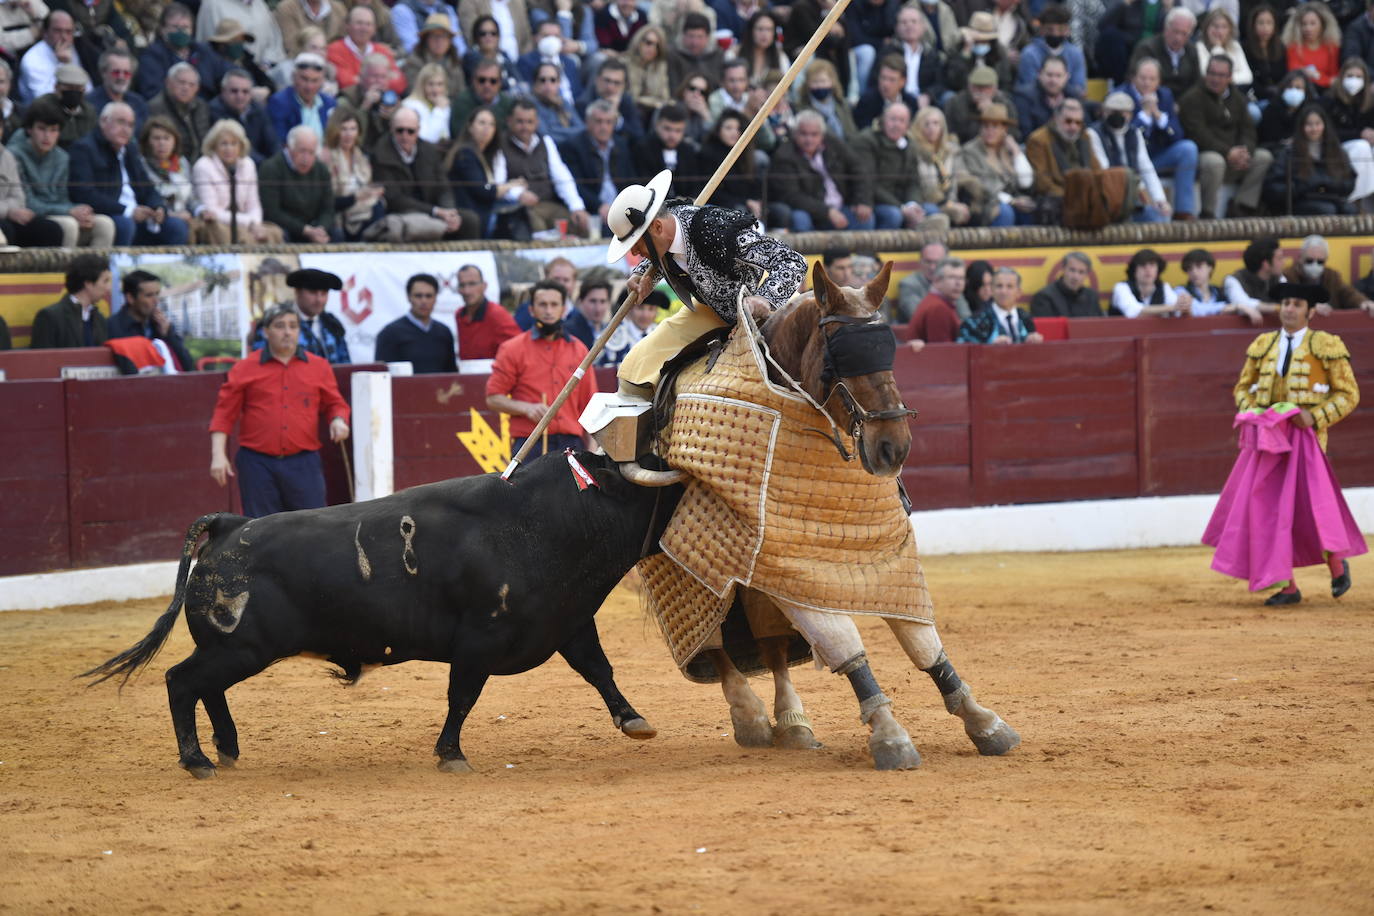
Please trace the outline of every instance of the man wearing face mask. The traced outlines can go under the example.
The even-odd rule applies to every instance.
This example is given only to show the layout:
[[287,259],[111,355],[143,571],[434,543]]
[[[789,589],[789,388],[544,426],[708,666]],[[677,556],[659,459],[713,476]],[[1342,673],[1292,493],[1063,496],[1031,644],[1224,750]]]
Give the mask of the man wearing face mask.
[[[486,389],[486,405],[492,410],[511,415],[512,454],[517,453],[588,352],[586,346],[563,328],[563,318],[567,293],[560,284],[543,279],[532,288],[531,312],[535,323],[531,329],[502,343],[497,351]],[[583,377],[527,457],[532,459],[545,453],[583,447],[582,427],[577,420],[597,390],[594,372]]]
[[189,9],[179,2],[170,2],[163,10],[159,20],[158,37],[141,53],[135,86],[138,93],[148,100],[162,91],[166,74],[175,63],[186,62],[195,67],[200,76],[200,86],[207,98],[212,97],[228,68],[228,64],[207,45],[193,40],[194,19]]
[[584,91],[580,75],[580,65],[575,57],[563,53],[563,40],[559,23],[554,19],[540,24],[535,49],[519,57],[516,63],[516,69],[521,79],[530,86],[532,92],[539,92],[535,74],[540,66],[546,64],[558,68],[559,81],[557,90],[565,105],[571,107]]
[[1283,276],[1287,283],[1320,285],[1326,292],[1328,301],[1315,304],[1313,311],[1318,316],[1328,315],[1335,309],[1349,310],[1358,309],[1374,318],[1374,301],[1369,300],[1357,289],[1345,281],[1337,271],[1328,266],[1329,256],[1329,246],[1321,235],[1311,235],[1303,240],[1300,256],[1289,265]]
[[996,22],[991,12],[981,11],[973,14],[969,25],[961,29],[962,41],[961,46],[949,55],[946,63],[944,81],[948,88],[957,93],[966,88],[972,72],[983,66],[994,71],[996,87],[1008,90],[1014,85],[1016,67],[998,42]]
[[61,108],[65,119],[59,139],[59,146],[67,150],[77,141],[91,132],[97,124],[98,110],[86,99],[87,77],[84,70],[73,64],[66,64],[58,68],[56,88],[54,92],[39,98],[56,102]]
[[1040,18],[1040,35],[1021,50],[1016,86],[1018,90],[1031,90],[1034,86],[1044,60],[1052,56],[1062,58],[1069,72],[1068,86],[1073,95],[1080,96],[1086,91],[1086,61],[1083,51],[1068,40],[1071,18],[1067,7],[1056,2],[1045,6]]
[[1096,157],[1108,167],[1125,166],[1139,177],[1141,195],[1140,206],[1133,218],[1135,222],[1164,222],[1169,220],[1172,210],[1152,162],[1140,131],[1131,121],[1135,103],[1126,92],[1117,91],[1108,95],[1102,106],[1103,118],[1090,128],[1089,135]]

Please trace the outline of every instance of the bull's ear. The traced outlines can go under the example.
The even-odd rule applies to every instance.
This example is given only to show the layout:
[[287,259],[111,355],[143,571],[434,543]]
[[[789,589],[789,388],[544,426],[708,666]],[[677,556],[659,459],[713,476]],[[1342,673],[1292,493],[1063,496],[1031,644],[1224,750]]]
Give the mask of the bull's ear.
[[892,268],[892,261],[887,261],[883,265],[877,276],[867,284],[864,291],[869,304],[875,311],[880,308],[887,296]]

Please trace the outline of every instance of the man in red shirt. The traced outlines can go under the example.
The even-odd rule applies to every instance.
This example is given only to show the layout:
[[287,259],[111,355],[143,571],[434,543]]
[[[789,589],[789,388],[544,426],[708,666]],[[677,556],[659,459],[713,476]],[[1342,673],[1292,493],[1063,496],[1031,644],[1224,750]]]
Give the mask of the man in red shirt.
[[491,359],[495,357],[499,346],[507,340],[520,334],[520,329],[511,315],[498,304],[486,299],[487,284],[479,268],[474,265],[464,265],[458,272],[458,288],[465,305],[457,312],[459,358],[464,360]]
[[350,408],[341,396],[329,362],[299,347],[300,317],[293,303],[270,307],[261,321],[267,345],[234,365],[221,389],[210,426],[212,455],[210,475],[222,487],[235,473],[226,453],[227,438],[240,419],[240,445],[236,458],[244,515],[259,517],[282,511],[324,507],[325,489],[319,455],[319,417],[330,417],[330,441],[341,442],[349,436]]
[[956,257],[946,257],[938,262],[935,268],[930,291],[920,302],[909,324],[910,347],[917,352],[928,343],[957,341],[961,321],[956,306],[963,293],[965,284],[965,261]]
[[[493,410],[511,414],[512,454],[519,450],[587,353],[587,347],[562,329],[567,292],[558,284],[544,279],[533,287],[531,312],[536,324],[530,330],[503,343],[498,350],[487,386],[487,406]],[[579,417],[597,389],[594,374],[589,371],[574,390],[547,429],[547,449],[551,452],[583,447],[584,442]],[[537,442],[527,457],[533,458],[543,454],[545,442]]]

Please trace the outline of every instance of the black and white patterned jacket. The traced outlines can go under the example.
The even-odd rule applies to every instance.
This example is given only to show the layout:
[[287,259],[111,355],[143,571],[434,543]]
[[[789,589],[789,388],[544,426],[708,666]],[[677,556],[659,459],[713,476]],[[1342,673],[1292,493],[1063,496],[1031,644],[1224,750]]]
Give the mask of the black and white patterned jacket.
[[[698,207],[687,202],[669,200],[664,211],[675,217],[686,241],[686,271],[695,288],[696,298],[710,307],[723,320],[732,326],[737,319],[737,302],[740,286],[744,285],[746,295],[757,295],[768,301],[774,310],[784,306],[797,291],[805,276],[806,262],[801,255],[777,240],[756,231],[752,215],[726,208],[710,206]],[[635,268],[633,277],[648,270],[649,263],[646,259]]]

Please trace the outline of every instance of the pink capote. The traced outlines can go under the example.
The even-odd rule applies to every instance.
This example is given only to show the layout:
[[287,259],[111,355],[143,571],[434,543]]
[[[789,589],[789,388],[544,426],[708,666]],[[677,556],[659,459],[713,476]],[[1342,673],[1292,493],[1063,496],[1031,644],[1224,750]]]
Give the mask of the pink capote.
[[1367,545],[1343,497],[1339,485],[1313,429],[1297,427],[1287,419],[1300,409],[1294,405],[1278,405],[1262,413],[1244,411],[1236,415],[1234,426],[1239,428],[1239,454],[1201,541],[1216,548],[1211,565],[1218,572],[1248,581],[1250,591],[1258,591],[1292,579],[1294,568],[1326,563],[1325,552],[1344,558],[1367,553]]

